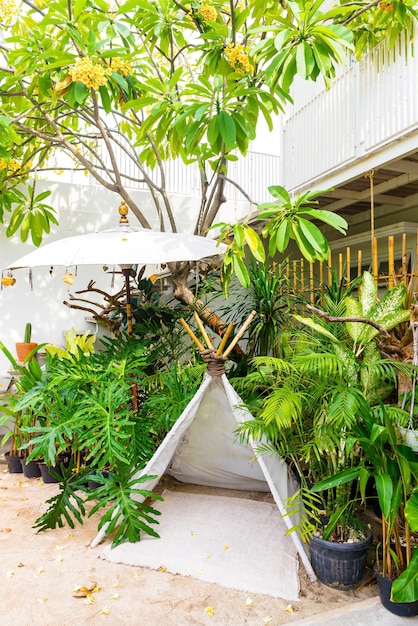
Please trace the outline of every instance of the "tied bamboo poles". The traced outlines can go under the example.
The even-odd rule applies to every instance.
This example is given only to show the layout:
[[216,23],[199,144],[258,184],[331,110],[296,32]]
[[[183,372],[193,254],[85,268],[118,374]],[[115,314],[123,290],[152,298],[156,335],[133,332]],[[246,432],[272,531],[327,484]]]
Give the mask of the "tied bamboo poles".
[[226,359],[246,331],[256,314],[254,309],[243,324],[226,349],[224,349],[233,329],[233,323],[229,324],[218,348],[215,349],[203,326],[201,319],[195,311],[194,318],[206,344],[207,348],[200,341],[184,319],[180,317],[180,322],[195,344],[198,348],[204,361],[208,363],[208,373],[213,376],[222,375],[225,371],[224,366]]

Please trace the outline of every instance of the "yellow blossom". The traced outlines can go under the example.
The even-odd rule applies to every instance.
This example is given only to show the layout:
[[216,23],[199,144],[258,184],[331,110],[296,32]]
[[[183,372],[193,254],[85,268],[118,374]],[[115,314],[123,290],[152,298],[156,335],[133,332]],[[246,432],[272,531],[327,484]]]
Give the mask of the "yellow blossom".
[[197,12],[199,16],[200,17],[206,22],[212,21],[212,22],[216,21],[217,17],[217,13],[216,9],[212,6],[208,4],[205,3],[200,6]]
[[242,74],[249,72],[253,70],[253,65],[249,62],[248,55],[248,47],[245,47],[239,44],[235,46],[233,43],[229,43],[226,47],[224,52],[229,64],[237,73]]
[[7,161],[5,158],[1,157],[0,160],[0,170],[7,170],[9,174],[20,169],[21,168],[21,164],[16,160],[12,158]]
[[213,616],[214,614],[214,608],[209,606],[210,607],[206,607],[205,611],[207,612],[205,613],[209,613],[208,614]]
[[74,66],[69,69],[69,73],[73,81],[81,82],[89,88],[97,89],[101,86],[105,85],[107,81],[107,75],[111,70],[93,62],[89,57],[84,57],[77,60]]
[[0,0],[0,22],[4,24],[10,24],[14,17],[15,17],[19,14],[20,4],[16,4],[16,0]]
[[117,58],[112,58],[109,63],[109,67],[112,71],[117,73],[123,76],[127,76],[132,74],[132,68],[130,62]]

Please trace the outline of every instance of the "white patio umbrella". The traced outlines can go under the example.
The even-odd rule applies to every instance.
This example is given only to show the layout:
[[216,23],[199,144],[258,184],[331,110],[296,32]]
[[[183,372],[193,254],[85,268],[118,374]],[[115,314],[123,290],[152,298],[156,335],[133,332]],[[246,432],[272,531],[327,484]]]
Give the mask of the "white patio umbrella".
[[4,269],[9,271],[28,267],[61,265],[67,268],[80,265],[119,265],[125,278],[127,305],[128,333],[132,335],[132,317],[129,278],[132,265],[159,264],[180,261],[194,261],[221,254],[225,251],[226,246],[212,239],[196,235],[158,232],[143,228],[134,228],[129,225],[127,217],[128,209],[123,201],[119,207],[120,221],[117,228],[60,239],[40,247],[13,262]]

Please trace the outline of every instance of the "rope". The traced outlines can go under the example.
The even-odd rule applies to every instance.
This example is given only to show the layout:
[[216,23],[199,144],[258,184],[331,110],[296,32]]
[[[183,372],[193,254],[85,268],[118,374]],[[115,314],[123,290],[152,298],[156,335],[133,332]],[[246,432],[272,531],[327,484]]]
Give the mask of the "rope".
[[207,365],[207,373],[213,377],[216,376],[222,376],[225,372],[225,360],[221,356],[217,356],[215,350],[211,349],[212,350],[207,349],[200,352],[202,359]]

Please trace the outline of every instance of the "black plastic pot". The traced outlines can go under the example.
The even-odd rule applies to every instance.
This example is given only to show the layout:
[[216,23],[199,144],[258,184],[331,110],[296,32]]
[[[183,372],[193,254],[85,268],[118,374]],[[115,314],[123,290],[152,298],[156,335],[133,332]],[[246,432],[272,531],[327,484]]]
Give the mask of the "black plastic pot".
[[418,600],[410,603],[402,603],[392,602],[390,599],[391,595],[392,581],[382,576],[380,572],[375,567],[375,573],[380,599],[383,606],[389,611],[397,616],[406,617],[413,617],[418,615]]
[[358,585],[362,578],[364,573],[368,548],[372,541],[372,534],[369,530],[366,539],[360,542],[352,543],[339,543],[331,542],[315,537],[312,538],[310,544],[310,552],[312,565],[320,581],[329,586],[339,589],[349,589]]
[[59,466],[55,466],[51,468],[44,463],[39,463],[39,467],[43,482],[46,484],[53,483],[58,483],[59,479],[55,475],[51,473],[50,469],[56,474],[60,475],[61,471]]
[[27,478],[39,478],[41,475],[41,473],[38,462],[34,461],[31,461],[27,464],[25,459],[21,459],[21,464],[23,471],[24,476]]
[[6,452],[5,457],[8,468],[9,473],[22,473],[23,471],[21,461],[21,457],[20,457],[16,455],[11,455],[10,452]]

